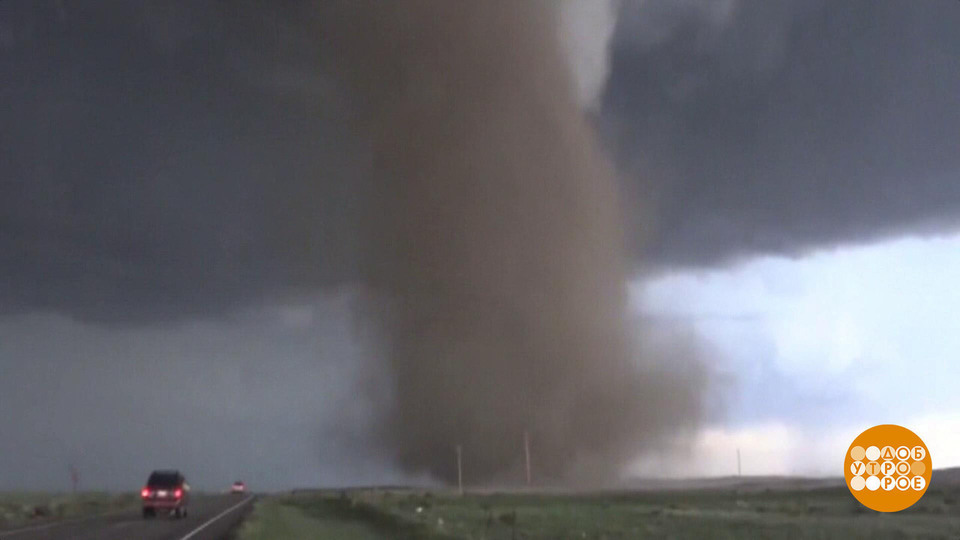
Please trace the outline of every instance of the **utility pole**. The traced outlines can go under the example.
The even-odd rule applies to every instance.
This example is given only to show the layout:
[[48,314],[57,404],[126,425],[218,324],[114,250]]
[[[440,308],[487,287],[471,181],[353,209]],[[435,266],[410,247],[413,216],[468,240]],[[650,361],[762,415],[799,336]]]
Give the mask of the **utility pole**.
[[462,474],[462,446],[457,444],[456,449],[457,460],[458,478],[458,491],[459,495],[463,495]]
[[75,494],[78,489],[80,479],[79,477],[79,473],[75,466],[71,463],[69,466],[69,472],[70,470],[72,492]]
[[531,487],[531,471],[530,456],[529,437],[529,433],[525,429],[524,434],[524,444],[525,458],[526,480],[527,487]]
[[740,477],[742,476],[741,463],[741,457],[740,450],[741,449],[737,448],[737,476]]

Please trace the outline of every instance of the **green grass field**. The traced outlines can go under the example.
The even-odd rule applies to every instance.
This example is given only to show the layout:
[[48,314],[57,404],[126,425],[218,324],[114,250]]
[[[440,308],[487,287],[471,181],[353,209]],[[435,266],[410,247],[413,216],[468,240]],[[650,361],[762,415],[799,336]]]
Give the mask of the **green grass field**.
[[507,493],[457,496],[448,493],[374,490],[357,490],[343,493],[323,492],[268,498],[258,506],[241,539],[360,538],[447,540],[458,539],[588,539],[671,538],[677,539],[728,538],[798,539],[851,538],[897,539],[914,538],[960,538],[960,490],[929,490],[922,501],[907,511],[884,515],[861,507],[844,487],[798,491],[760,490],[744,493],[733,490],[697,490],[564,495]]
[[24,524],[47,520],[62,519],[106,513],[117,511],[139,508],[140,500],[137,494],[132,493],[118,494],[91,492],[73,494],[27,493],[0,493],[0,528],[8,528]]
[[278,499],[267,499],[258,502],[253,514],[243,525],[239,535],[242,540],[272,540],[286,538],[308,540],[378,540],[382,537],[367,524],[361,521],[345,520],[330,516],[318,515],[317,510],[322,510],[325,505],[320,505],[311,512],[288,500]]

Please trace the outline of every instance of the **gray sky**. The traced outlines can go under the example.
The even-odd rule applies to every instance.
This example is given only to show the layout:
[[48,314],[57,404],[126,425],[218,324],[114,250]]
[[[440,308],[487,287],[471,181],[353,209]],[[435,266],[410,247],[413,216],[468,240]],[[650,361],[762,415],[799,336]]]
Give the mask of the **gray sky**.
[[[0,434],[0,488],[66,487],[68,461],[77,461],[90,485],[136,487],[156,461],[170,457],[203,482],[216,485],[241,476],[268,486],[381,479],[390,466],[384,457],[361,455],[368,390],[386,384],[362,364],[375,355],[349,322],[357,253],[353,242],[362,214],[364,154],[347,139],[340,94],[321,68],[323,39],[312,31],[324,5],[313,2],[168,2],[4,0],[0,7],[0,176]],[[907,1],[624,1],[611,42],[608,80],[592,113],[621,174],[638,275],[649,269],[664,273],[711,269],[768,254],[799,256],[820,248],[955,232],[960,214],[960,3]],[[704,292],[681,289],[664,302],[682,304]],[[322,197],[303,200],[305,177]],[[778,415],[794,422],[805,411],[790,407]],[[797,364],[820,357],[820,351],[799,351]],[[803,385],[788,371],[776,385]]]

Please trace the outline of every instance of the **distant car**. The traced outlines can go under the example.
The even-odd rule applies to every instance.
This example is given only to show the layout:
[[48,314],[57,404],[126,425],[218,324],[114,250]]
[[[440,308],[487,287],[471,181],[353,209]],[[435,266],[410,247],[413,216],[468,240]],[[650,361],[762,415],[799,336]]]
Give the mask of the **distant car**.
[[246,487],[243,481],[235,481],[231,487],[230,492],[236,494],[242,494],[246,492]]
[[141,491],[143,518],[151,518],[156,516],[158,511],[170,514],[177,518],[186,517],[189,498],[190,488],[182,474],[176,470],[158,470],[152,472],[147,481],[146,485]]

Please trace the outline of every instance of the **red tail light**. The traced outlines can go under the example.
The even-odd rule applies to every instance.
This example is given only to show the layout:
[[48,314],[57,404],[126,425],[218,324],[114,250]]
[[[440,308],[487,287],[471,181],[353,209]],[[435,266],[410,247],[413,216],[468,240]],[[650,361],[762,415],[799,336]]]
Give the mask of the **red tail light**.
[[146,488],[146,487],[141,490],[141,497],[143,498],[147,498],[150,496],[150,492],[149,488]]
[[181,498],[183,494],[183,490],[179,488],[174,491],[174,495],[177,499]]

